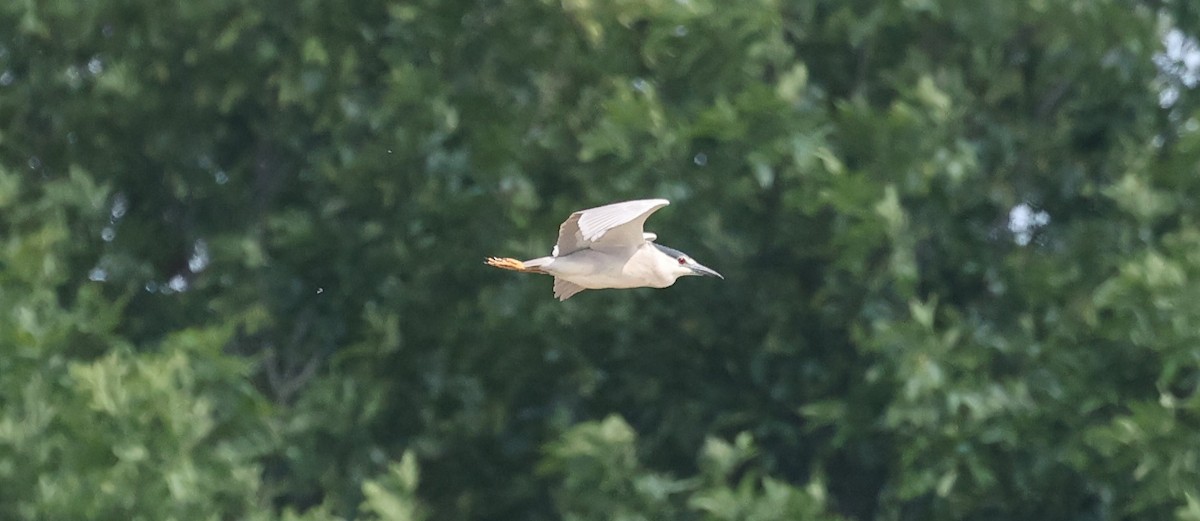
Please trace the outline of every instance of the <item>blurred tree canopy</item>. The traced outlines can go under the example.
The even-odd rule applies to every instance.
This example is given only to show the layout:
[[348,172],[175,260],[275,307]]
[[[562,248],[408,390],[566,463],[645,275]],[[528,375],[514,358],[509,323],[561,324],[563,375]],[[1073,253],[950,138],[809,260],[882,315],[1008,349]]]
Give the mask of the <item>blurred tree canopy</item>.
[[[44,0],[0,5],[0,519],[772,520],[1200,519],[1200,7],[1188,0],[844,1],[822,0],[481,0],[141,2]],[[643,196],[671,198],[649,228],[727,276],[726,281],[686,280],[667,290],[596,291],[559,304],[547,280],[487,269],[485,255],[543,256],[569,211]]]

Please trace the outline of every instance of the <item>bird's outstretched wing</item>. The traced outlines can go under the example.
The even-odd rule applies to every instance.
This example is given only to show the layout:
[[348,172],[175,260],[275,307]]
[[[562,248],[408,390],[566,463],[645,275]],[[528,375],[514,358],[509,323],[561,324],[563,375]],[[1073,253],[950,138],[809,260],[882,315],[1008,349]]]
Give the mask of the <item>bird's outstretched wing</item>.
[[612,248],[638,245],[646,241],[643,226],[647,218],[655,211],[669,204],[667,199],[648,199],[623,202],[575,212],[561,225],[554,256],[563,256],[586,248],[599,249]]
[[554,294],[560,301],[564,301],[576,294],[587,289],[563,279],[555,277],[553,286]]

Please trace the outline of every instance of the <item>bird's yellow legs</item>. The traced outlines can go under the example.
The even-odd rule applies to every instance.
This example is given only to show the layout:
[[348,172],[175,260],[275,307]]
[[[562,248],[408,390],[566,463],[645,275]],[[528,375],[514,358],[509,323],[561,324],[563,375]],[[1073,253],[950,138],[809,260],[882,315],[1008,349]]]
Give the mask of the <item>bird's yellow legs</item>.
[[485,264],[502,269],[528,273],[544,273],[543,271],[537,268],[532,268],[526,267],[522,261],[511,258],[506,258],[490,257],[485,260]]

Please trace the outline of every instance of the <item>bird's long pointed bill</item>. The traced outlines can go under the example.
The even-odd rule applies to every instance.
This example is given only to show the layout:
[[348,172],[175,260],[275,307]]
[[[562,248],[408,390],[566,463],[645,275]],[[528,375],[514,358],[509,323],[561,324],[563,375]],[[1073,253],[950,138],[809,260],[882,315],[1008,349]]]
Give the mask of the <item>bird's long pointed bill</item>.
[[694,274],[705,276],[712,276],[720,278],[723,280],[724,278],[720,273],[705,266],[701,265],[697,263],[690,268],[696,273]]

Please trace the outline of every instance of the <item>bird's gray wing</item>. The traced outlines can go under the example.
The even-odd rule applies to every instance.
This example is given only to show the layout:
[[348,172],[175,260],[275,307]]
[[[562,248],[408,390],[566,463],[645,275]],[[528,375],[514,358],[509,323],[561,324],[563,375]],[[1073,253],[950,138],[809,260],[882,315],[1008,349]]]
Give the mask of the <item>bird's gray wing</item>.
[[587,288],[580,286],[561,278],[555,277],[553,286],[554,294],[560,301],[564,301]]
[[655,211],[669,204],[667,199],[648,199],[623,202],[575,212],[561,225],[554,256],[563,256],[586,248],[603,249],[607,247],[636,246],[646,241],[643,229],[644,222]]

